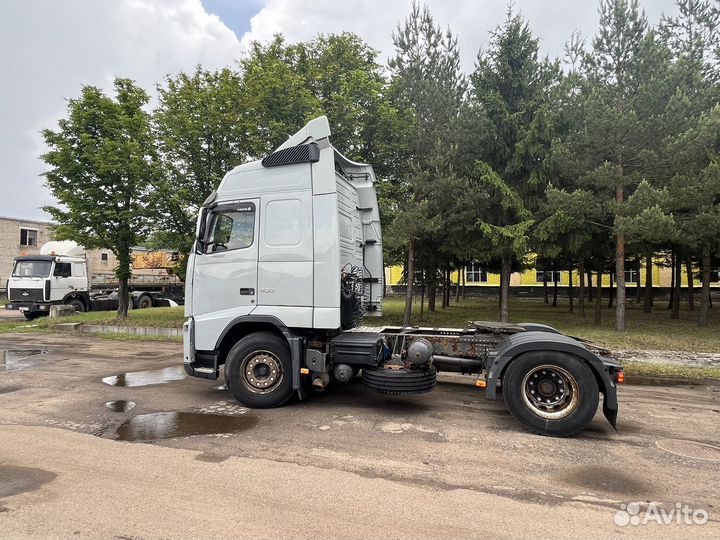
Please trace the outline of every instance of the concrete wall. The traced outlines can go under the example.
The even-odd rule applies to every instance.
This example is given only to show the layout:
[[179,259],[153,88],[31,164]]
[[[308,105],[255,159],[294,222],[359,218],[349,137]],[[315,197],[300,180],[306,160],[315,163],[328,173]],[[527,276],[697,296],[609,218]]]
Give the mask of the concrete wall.
[[[5,290],[7,280],[12,273],[14,258],[24,253],[28,255],[38,254],[41,246],[53,238],[52,234],[50,230],[51,223],[42,221],[26,220],[4,217],[0,217],[0,290]],[[36,238],[36,245],[21,245],[21,229],[37,231]]]

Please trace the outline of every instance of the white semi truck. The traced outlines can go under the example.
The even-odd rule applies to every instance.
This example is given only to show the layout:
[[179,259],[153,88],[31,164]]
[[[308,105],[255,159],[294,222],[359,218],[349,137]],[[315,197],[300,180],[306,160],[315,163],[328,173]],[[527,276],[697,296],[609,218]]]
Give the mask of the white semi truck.
[[528,428],[545,435],[568,436],[584,428],[595,416],[602,393],[604,414],[614,427],[617,415],[617,383],[623,379],[622,367],[599,350],[544,325],[476,322],[463,329],[436,328],[360,327],[362,318],[382,315],[383,271],[382,236],[372,166],[349,160],[331,145],[328,119],[321,117],[311,121],[266,158],[239,166],[227,173],[218,188],[205,202],[198,218],[194,249],[189,259],[185,291],[184,366],[188,375],[217,380],[222,368],[229,391],[244,405],[257,408],[281,406],[295,393],[303,400],[312,388],[321,389],[333,382],[347,383],[360,372],[363,384],[377,392],[394,395],[418,394],[433,390],[439,369],[470,374],[491,400],[501,395],[513,416]]
[[[117,309],[117,292],[108,278],[113,274],[103,273],[93,273],[88,261],[86,250],[73,241],[51,241],[42,246],[38,255],[23,255],[15,258],[13,271],[6,284],[8,302],[5,307],[11,310],[19,310],[29,320],[48,314],[51,305],[71,305],[79,312]],[[175,294],[178,287],[176,280],[172,282],[155,279],[151,274],[148,279],[143,280],[141,287],[131,287],[131,308],[179,305],[172,297],[180,300],[182,296]]]

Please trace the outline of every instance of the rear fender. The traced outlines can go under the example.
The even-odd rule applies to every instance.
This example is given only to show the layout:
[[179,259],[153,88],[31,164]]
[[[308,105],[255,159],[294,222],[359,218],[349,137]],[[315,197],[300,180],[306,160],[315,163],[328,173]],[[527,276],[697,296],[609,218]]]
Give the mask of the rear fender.
[[578,361],[584,361],[592,370],[597,381],[599,390],[603,395],[603,413],[614,428],[616,424],[618,406],[617,401],[617,387],[606,366],[616,364],[603,360],[588,349],[580,342],[568,336],[542,331],[528,331],[507,336],[499,346],[496,356],[488,360],[487,383],[487,399],[497,399],[497,383],[501,380],[508,365],[518,356],[523,353],[533,351],[553,351],[567,353],[578,358]]

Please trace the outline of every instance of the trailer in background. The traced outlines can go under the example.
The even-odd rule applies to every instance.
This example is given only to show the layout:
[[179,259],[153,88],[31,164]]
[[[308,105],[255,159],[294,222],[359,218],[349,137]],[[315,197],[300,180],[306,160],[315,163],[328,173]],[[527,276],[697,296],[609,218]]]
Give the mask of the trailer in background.
[[[74,242],[68,241],[52,241],[43,245],[38,255],[23,255],[16,257],[13,271],[7,282],[8,309],[21,311],[28,321],[49,313],[51,305],[71,305],[79,312],[113,310],[118,308],[118,280],[112,270],[100,271],[92,268],[85,249]],[[129,281],[129,286],[131,301],[129,307],[133,309],[180,305],[184,303],[184,286],[173,271],[178,258],[170,252],[141,252],[133,256],[133,274]]]

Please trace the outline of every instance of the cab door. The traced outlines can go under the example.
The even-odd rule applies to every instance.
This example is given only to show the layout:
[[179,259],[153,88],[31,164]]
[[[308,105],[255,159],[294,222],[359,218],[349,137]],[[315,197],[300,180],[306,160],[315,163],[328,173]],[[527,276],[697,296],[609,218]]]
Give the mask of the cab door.
[[203,233],[196,243],[192,276],[192,311],[195,316],[220,312],[221,317],[234,317],[247,314],[255,308],[257,302],[258,274],[257,270],[258,262],[259,198],[219,204],[209,211],[203,228]]

